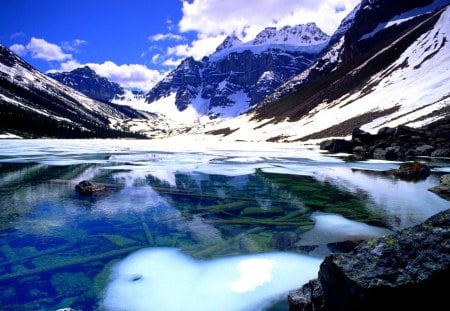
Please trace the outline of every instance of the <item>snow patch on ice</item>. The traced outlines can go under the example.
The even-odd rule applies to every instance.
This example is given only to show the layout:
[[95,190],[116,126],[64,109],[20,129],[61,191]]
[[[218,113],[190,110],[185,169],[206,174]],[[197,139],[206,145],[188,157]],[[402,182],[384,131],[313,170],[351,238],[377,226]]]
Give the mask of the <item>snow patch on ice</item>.
[[349,241],[359,241],[391,234],[393,232],[384,228],[372,226],[347,219],[340,215],[317,213],[313,213],[312,218],[315,222],[314,228],[301,235],[301,240],[295,244],[298,245],[319,245],[338,242]]
[[110,284],[107,286],[102,304],[107,311],[129,310],[138,311],[143,310],[166,311],[179,310],[192,311],[215,310],[219,311],[262,310],[272,302],[288,292],[311,279],[316,277],[321,259],[307,256],[285,253],[270,253],[200,261],[183,254],[178,249],[158,248],[141,250],[131,255],[120,262],[114,267]]

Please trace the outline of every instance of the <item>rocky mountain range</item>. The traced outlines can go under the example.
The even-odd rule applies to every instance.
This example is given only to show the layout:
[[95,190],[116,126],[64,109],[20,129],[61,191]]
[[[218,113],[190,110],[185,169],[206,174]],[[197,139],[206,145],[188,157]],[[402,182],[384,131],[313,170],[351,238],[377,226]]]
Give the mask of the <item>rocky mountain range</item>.
[[[146,94],[125,89],[99,76],[89,68],[79,68],[71,72],[51,75],[67,86],[62,87],[54,80],[44,76],[3,46],[1,56],[1,104],[5,107],[24,108],[17,103],[30,102],[28,92],[50,93],[64,102],[56,108],[48,104],[42,108],[34,103],[27,105],[48,117],[53,114],[60,119],[71,119],[73,106],[66,107],[67,97],[79,109],[80,105],[102,117],[94,118],[97,126],[136,131],[150,137],[159,137],[187,133],[201,135],[218,135],[221,139],[259,141],[294,141],[349,136],[356,126],[375,134],[381,127],[404,125],[419,127],[450,115],[449,88],[450,82],[450,30],[448,26],[450,0],[417,0],[411,1],[363,0],[344,20],[332,36],[325,35],[314,23],[278,29],[267,27],[251,41],[243,42],[235,35],[227,37],[214,53],[200,60],[188,57]],[[87,98],[76,91],[98,99],[104,103]]]
[[96,72],[86,65],[85,67],[77,68],[69,72],[57,72],[49,73],[48,76],[82,93],[91,98],[103,101],[110,102],[118,95],[124,95],[124,89],[117,83],[109,81],[107,78],[99,76]]
[[318,28],[314,23],[289,27],[278,30],[274,28],[267,28],[257,35],[255,39],[246,43],[241,42],[236,36],[228,36],[213,54],[198,61],[191,57],[186,59],[146,95],[146,101],[150,104],[176,93],[175,104],[180,111],[185,110],[190,104],[199,114],[220,117],[234,117],[249,110],[270,94],[279,86],[293,76],[307,68],[314,62],[322,50],[328,43],[329,37]]
[[22,137],[63,137],[67,138],[114,137],[139,137],[139,135],[126,131],[125,121],[135,118],[145,118],[143,114],[127,107],[96,101],[56,81],[41,73],[4,46],[0,44],[0,130],[16,134]]
[[450,30],[448,26],[450,11],[448,7],[450,1],[438,0],[398,1],[394,4],[388,1],[363,0],[342,23],[330,40],[328,46],[314,64],[282,85],[251,112],[234,120],[219,123],[207,132],[225,134],[228,139],[283,141],[294,141],[349,136],[355,127],[360,127],[375,134],[383,126],[395,127],[402,124],[414,127],[418,127],[449,115],[449,105],[450,61],[448,57],[450,53]]

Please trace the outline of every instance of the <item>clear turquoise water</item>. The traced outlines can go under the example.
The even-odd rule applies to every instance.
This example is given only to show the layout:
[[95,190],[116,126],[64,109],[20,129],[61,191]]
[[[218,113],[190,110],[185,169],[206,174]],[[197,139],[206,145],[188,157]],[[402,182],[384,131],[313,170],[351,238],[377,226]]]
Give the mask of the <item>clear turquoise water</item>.
[[[108,142],[67,141],[62,144],[54,141],[27,142],[3,141],[0,151],[0,310],[54,310],[65,307],[71,307],[77,310],[99,310],[104,291],[109,282],[111,267],[131,253],[144,248],[173,247],[194,258],[203,260],[277,251],[323,256],[331,250],[325,245],[305,245],[299,242],[304,234],[314,228],[313,213],[323,213],[343,216],[347,219],[383,228],[395,230],[418,223],[435,213],[449,207],[447,202],[426,191],[449,166],[445,163],[434,163],[435,173],[425,181],[409,184],[376,172],[394,166],[388,163],[347,164],[337,159],[317,158],[311,157],[318,151],[296,150],[280,154],[279,150],[264,152],[241,152],[218,149],[208,152],[164,152],[140,145],[123,146]],[[74,186],[84,178],[106,185],[106,192],[85,198],[74,191]],[[268,310],[286,310],[287,306],[284,298]],[[336,229],[330,224],[330,232]]]

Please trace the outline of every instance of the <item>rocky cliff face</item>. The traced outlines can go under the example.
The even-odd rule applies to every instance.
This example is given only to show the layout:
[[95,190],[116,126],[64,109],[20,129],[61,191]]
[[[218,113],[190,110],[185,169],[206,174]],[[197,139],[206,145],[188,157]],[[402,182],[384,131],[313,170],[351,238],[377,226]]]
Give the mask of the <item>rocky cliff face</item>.
[[234,117],[246,111],[257,104],[272,92],[281,84],[313,63],[329,39],[314,23],[292,27],[285,27],[279,30],[272,28],[266,28],[252,41],[243,44],[236,36],[227,37],[214,54],[197,61],[192,58],[187,58],[173,71],[147,94],[146,99],[149,104],[176,92],[176,106],[181,112],[191,104],[199,113],[222,117]]
[[69,72],[63,72],[49,73],[48,76],[82,93],[91,98],[103,101],[111,101],[115,96],[124,94],[123,88],[117,83],[112,82],[107,79],[96,74],[96,72],[86,65],[85,67],[75,69]]
[[331,37],[328,45],[324,50],[323,54],[311,67],[295,76],[281,86],[270,96],[264,100],[264,105],[275,102],[286,95],[300,89],[305,85],[322,77],[341,67],[345,66],[373,49],[377,46],[379,47],[387,40],[405,29],[408,25],[407,20],[433,11],[449,2],[444,0],[416,0],[412,1],[404,0],[395,1],[381,0],[363,0],[341,23],[341,24]]
[[411,310],[441,310],[447,303],[447,283],[450,276],[450,209],[432,217],[421,225],[406,229],[397,234],[363,242],[354,251],[344,254],[332,254],[325,258],[320,268],[318,279],[307,284],[300,290],[291,292],[289,296],[290,310],[325,310],[329,311],[384,310]]

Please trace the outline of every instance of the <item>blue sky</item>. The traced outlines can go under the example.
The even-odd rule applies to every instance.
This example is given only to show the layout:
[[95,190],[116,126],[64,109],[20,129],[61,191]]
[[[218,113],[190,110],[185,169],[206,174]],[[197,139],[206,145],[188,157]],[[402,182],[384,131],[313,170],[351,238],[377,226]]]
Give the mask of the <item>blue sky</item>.
[[226,36],[233,33],[245,41],[250,40],[265,27],[272,26],[279,27],[314,22],[326,32],[330,34],[335,30],[339,23],[360,0],[263,0],[253,1],[231,0],[165,0],[161,1],[141,0],[12,0],[0,0],[0,42],[14,51],[42,72],[53,70],[67,71],[87,64],[100,74],[125,86],[133,86],[149,89],[167,72],[188,55],[198,59],[213,52]]

